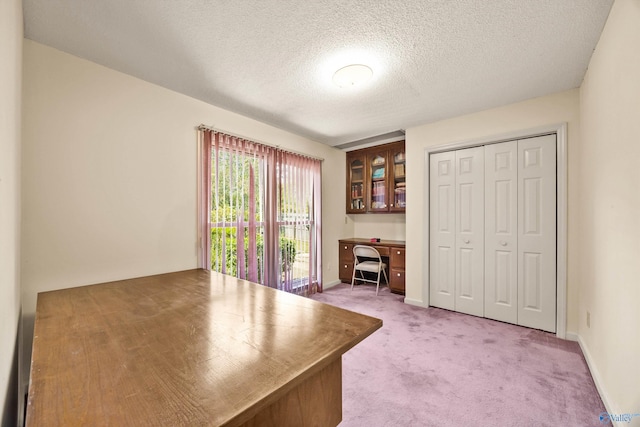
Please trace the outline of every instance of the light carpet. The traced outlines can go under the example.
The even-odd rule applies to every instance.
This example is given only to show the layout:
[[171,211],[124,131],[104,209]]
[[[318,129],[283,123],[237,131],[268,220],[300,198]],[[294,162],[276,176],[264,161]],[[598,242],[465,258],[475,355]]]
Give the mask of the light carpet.
[[402,303],[404,297],[390,293],[387,287],[381,288],[379,296],[375,296],[375,286],[361,285],[350,291],[349,285],[340,284],[312,297],[312,299],[383,319],[383,327],[343,356],[343,420],[340,427],[418,426],[602,426],[599,417],[605,410],[578,344],[574,342],[559,339],[549,333],[436,308],[421,308]]

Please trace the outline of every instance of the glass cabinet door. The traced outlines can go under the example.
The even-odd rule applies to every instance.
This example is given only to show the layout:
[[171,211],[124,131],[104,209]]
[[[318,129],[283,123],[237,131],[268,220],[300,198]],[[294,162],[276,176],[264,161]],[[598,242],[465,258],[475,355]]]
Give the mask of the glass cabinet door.
[[370,201],[371,205],[369,211],[389,211],[389,203],[387,195],[388,180],[387,179],[388,174],[387,155],[387,151],[383,151],[381,152],[375,152],[370,154],[369,158],[370,184],[369,188],[370,194]]
[[365,163],[364,156],[357,156],[359,157],[348,158],[348,165],[347,176],[348,180],[347,193],[347,213],[362,213],[366,211]]
[[390,150],[390,155],[391,164],[390,173],[390,186],[389,190],[391,201],[390,211],[397,212],[404,212],[406,207],[406,190],[405,186],[406,182],[405,174],[406,170],[406,162],[404,146]]

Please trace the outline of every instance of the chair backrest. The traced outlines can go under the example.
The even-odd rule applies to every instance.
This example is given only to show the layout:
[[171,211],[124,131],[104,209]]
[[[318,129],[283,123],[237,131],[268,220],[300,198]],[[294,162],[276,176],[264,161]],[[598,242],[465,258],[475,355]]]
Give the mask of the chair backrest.
[[353,247],[353,251],[356,262],[360,262],[359,258],[374,258],[381,262],[381,257],[378,251],[374,248],[369,246],[363,245],[356,245]]

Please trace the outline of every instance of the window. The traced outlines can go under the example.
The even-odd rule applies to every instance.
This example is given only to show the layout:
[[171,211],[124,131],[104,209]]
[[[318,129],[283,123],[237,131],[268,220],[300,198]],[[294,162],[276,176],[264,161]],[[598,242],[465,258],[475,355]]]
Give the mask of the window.
[[321,289],[321,216],[321,161],[209,129],[201,129],[200,205],[201,245],[200,263],[201,267],[290,292],[309,294]]

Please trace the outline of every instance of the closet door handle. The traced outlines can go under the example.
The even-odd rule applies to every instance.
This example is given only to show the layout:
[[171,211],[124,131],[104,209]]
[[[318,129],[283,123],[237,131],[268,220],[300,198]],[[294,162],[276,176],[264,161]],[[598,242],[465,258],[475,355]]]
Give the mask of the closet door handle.
[[505,241],[500,241],[500,245],[503,246],[507,246],[507,242]]
[[463,239],[463,241],[465,244],[469,244],[470,242],[470,240],[468,239]]

